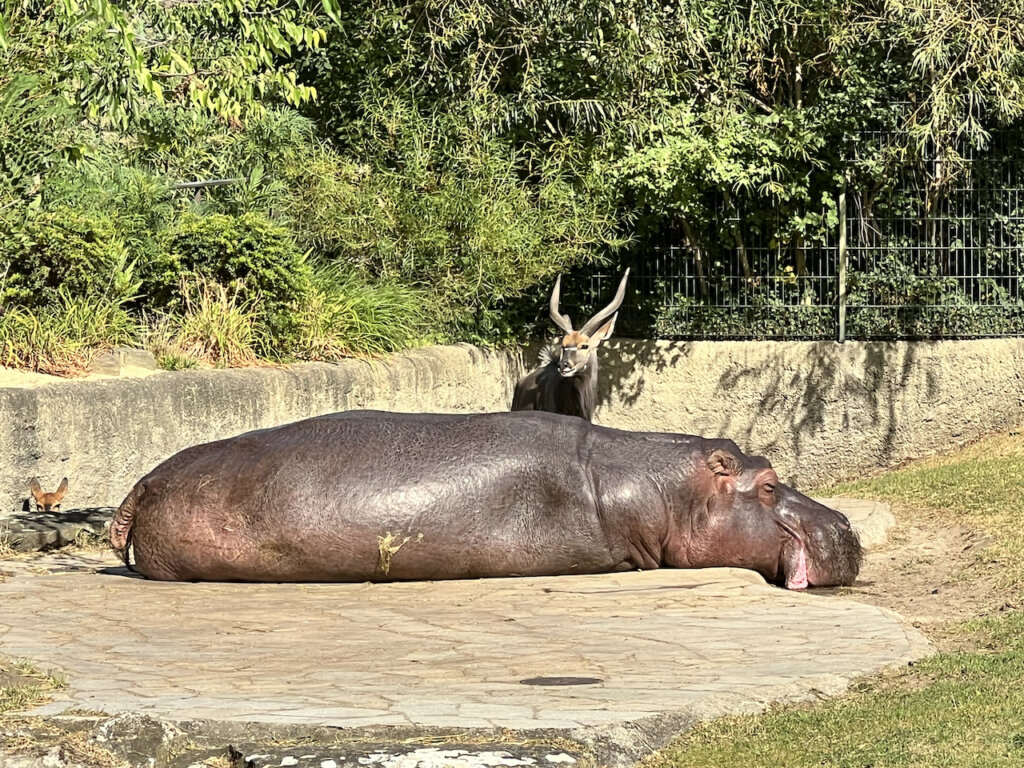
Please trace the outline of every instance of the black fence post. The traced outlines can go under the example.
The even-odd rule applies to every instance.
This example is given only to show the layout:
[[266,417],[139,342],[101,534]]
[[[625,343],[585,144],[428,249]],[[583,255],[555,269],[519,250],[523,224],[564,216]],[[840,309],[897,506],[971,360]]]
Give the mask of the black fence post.
[[846,280],[847,258],[847,225],[846,192],[845,188],[839,193],[838,204],[838,226],[839,230],[838,251],[838,343],[844,343],[846,335]]

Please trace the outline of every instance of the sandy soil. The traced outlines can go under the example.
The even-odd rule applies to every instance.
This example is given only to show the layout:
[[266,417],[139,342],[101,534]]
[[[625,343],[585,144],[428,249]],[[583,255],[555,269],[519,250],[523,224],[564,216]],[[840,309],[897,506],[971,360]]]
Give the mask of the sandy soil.
[[921,630],[941,650],[959,647],[958,634],[949,632],[951,624],[1020,607],[991,571],[978,565],[978,556],[992,540],[986,534],[963,527],[948,527],[930,515],[905,509],[893,509],[898,522],[886,545],[867,554],[857,583],[852,587],[834,590],[838,594],[895,611]]

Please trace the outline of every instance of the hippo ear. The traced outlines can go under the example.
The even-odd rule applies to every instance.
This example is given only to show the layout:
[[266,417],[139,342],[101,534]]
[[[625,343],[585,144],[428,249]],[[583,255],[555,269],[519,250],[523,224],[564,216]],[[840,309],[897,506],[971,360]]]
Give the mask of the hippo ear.
[[737,458],[732,454],[724,450],[715,450],[708,459],[708,467],[715,475],[732,476],[739,474],[740,470],[740,464]]

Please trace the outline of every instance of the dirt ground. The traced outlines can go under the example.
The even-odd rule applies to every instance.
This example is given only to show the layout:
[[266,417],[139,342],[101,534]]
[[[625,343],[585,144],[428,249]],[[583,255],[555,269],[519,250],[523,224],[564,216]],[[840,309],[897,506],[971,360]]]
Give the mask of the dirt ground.
[[981,553],[993,541],[987,534],[961,526],[949,527],[930,514],[905,508],[893,508],[898,524],[883,547],[866,555],[857,583],[852,587],[827,591],[895,611],[920,630],[942,651],[960,647],[959,634],[950,631],[951,625],[1019,607],[992,567],[982,563]]

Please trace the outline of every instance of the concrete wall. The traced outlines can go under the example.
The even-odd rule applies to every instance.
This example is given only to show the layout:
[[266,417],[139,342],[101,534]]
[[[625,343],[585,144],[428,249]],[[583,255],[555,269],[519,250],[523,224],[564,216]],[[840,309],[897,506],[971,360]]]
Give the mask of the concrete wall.
[[[968,441],[988,432],[1024,424],[1024,339],[922,343],[611,342],[602,349],[602,394],[606,403],[598,413],[598,423],[626,429],[680,432],[732,438],[746,451],[767,455],[784,478],[805,489],[861,474]],[[38,475],[48,491],[65,475],[71,478],[66,507],[117,506],[135,481],[166,457],[190,445],[337,410],[371,408],[405,411],[493,411],[508,408],[513,382],[523,371],[519,354],[492,353],[460,345],[412,351],[375,363],[351,361],[336,365],[309,364],[285,368],[165,373],[144,378],[68,382],[38,388],[0,388],[0,518],[23,508],[29,478]]]
[[1024,339],[838,344],[831,342],[610,342],[602,351],[602,388],[606,403],[599,413],[599,422],[625,429],[671,431],[732,438],[746,451],[767,455],[784,479],[801,488],[812,488],[859,475],[966,442],[990,432],[1024,424]]
[[54,490],[63,475],[71,478],[65,508],[118,506],[136,480],[173,453],[192,445],[326,413],[363,408],[403,411],[491,411],[508,409],[520,355],[488,353],[466,344],[409,351],[382,361],[347,361],[337,365],[306,364],[289,367],[159,373],[142,378],[72,381],[32,388],[0,388],[0,518],[22,510],[28,494],[28,481],[38,475],[45,490]]

